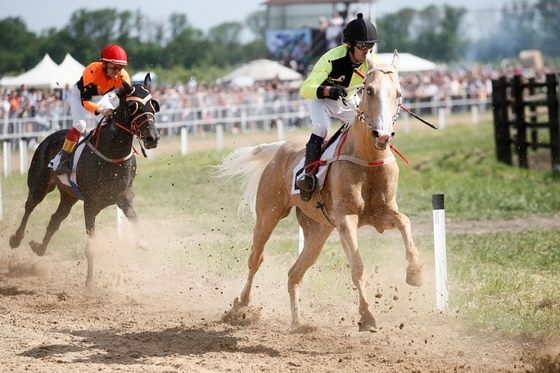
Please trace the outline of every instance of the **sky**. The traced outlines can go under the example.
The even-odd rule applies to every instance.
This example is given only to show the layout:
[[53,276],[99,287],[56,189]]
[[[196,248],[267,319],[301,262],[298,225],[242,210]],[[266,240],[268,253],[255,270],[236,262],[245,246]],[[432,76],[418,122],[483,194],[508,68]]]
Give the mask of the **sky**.
[[[68,24],[72,13],[79,9],[95,10],[111,8],[120,11],[128,10],[133,11],[139,10],[153,22],[166,22],[172,13],[186,14],[189,25],[206,32],[211,28],[225,22],[243,22],[249,14],[267,8],[261,4],[267,0],[115,0],[96,0],[92,1],[76,0],[17,0],[13,1],[2,1],[0,20],[9,17],[19,17],[23,19],[28,29],[36,33],[52,28],[60,29]],[[470,14],[482,16],[491,20],[493,13],[512,0],[470,0],[466,3],[462,0],[377,0],[371,8],[365,4],[364,13],[369,12],[372,8],[378,17],[406,8],[422,9],[430,5],[440,6],[446,4],[456,7],[462,6],[469,10]]]

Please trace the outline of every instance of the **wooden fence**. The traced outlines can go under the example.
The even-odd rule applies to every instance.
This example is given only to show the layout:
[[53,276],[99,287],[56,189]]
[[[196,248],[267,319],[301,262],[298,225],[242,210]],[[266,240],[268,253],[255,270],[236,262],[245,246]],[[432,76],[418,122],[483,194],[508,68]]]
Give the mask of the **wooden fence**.
[[[540,148],[549,148],[552,171],[560,172],[560,127],[558,89],[558,78],[556,74],[547,74],[545,82],[536,82],[534,78],[525,80],[518,74],[508,81],[504,76],[492,81],[493,91],[493,107],[496,153],[498,161],[513,166],[514,153],[518,155],[518,167],[529,168],[528,150],[536,150]],[[548,130],[548,142],[543,140],[540,130]]]

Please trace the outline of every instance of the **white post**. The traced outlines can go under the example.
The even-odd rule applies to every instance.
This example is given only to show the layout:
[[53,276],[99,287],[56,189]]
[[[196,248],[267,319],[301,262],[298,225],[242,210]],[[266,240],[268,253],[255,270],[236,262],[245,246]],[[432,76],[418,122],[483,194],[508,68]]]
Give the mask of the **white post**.
[[403,132],[408,134],[410,131],[410,116],[408,113],[404,112],[402,115],[403,119]]
[[217,147],[218,152],[219,151],[223,150],[223,142],[224,132],[224,128],[222,124],[218,124],[216,126]]
[[439,129],[444,129],[445,127],[445,110],[444,108],[440,108],[438,109],[439,121]]
[[27,170],[27,141],[22,139],[19,141],[20,159],[20,174],[25,174]]
[[186,127],[182,127],[181,130],[181,143],[182,155],[187,155],[188,153],[188,132]]
[[304,237],[303,230],[301,226],[299,226],[299,248],[298,252],[300,255],[302,251],[304,246]]
[[278,119],[277,122],[277,127],[278,139],[279,141],[283,141],[284,139],[284,123],[282,119]]
[[472,124],[475,125],[479,124],[478,113],[478,109],[477,105],[472,105],[471,108],[471,110]]
[[434,227],[434,250],[436,293],[436,304],[438,311],[448,311],[448,298],[447,275],[446,249],[445,226],[444,194],[432,194],[432,200]]
[[9,140],[3,142],[4,168],[4,176],[6,177],[10,176],[11,172],[11,144]]
[[122,235],[122,222],[124,219],[124,214],[122,210],[117,206],[117,220],[118,236],[121,237]]
[[248,127],[247,113],[245,109],[241,111],[241,118],[240,131],[241,133],[245,133],[247,131]]

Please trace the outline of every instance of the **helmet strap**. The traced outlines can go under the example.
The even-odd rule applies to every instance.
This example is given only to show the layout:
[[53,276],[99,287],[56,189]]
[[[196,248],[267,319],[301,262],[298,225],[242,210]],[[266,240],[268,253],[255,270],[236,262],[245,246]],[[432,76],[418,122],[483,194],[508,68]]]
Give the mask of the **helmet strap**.
[[347,44],[349,49],[350,59],[352,63],[358,63],[358,62],[355,56],[355,47],[354,43],[348,42]]

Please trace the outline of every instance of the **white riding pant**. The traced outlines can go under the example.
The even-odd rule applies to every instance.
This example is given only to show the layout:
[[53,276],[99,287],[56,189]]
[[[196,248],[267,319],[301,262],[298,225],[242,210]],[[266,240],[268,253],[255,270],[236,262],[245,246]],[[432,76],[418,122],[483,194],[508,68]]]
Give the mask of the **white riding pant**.
[[354,109],[358,103],[358,99],[356,95],[345,99],[350,103],[347,107],[340,101],[329,99],[308,99],[307,104],[312,126],[312,133],[322,138],[326,138],[328,133],[331,118],[335,118],[340,120],[344,123],[350,123],[355,118],[356,114]]
[[[73,122],[73,127],[77,129],[80,133],[84,133],[86,129],[86,119],[89,113],[82,104],[80,92],[78,87],[74,86],[71,90],[68,99],[71,109],[71,114]],[[100,96],[94,96],[91,100],[104,108],[109,108],[114,109],[118,107],[119,103],[118,97],[112,92],[108,92],[107,94]],[[97,122],[101,121],[104,116],[100,114],[95,116]]]

